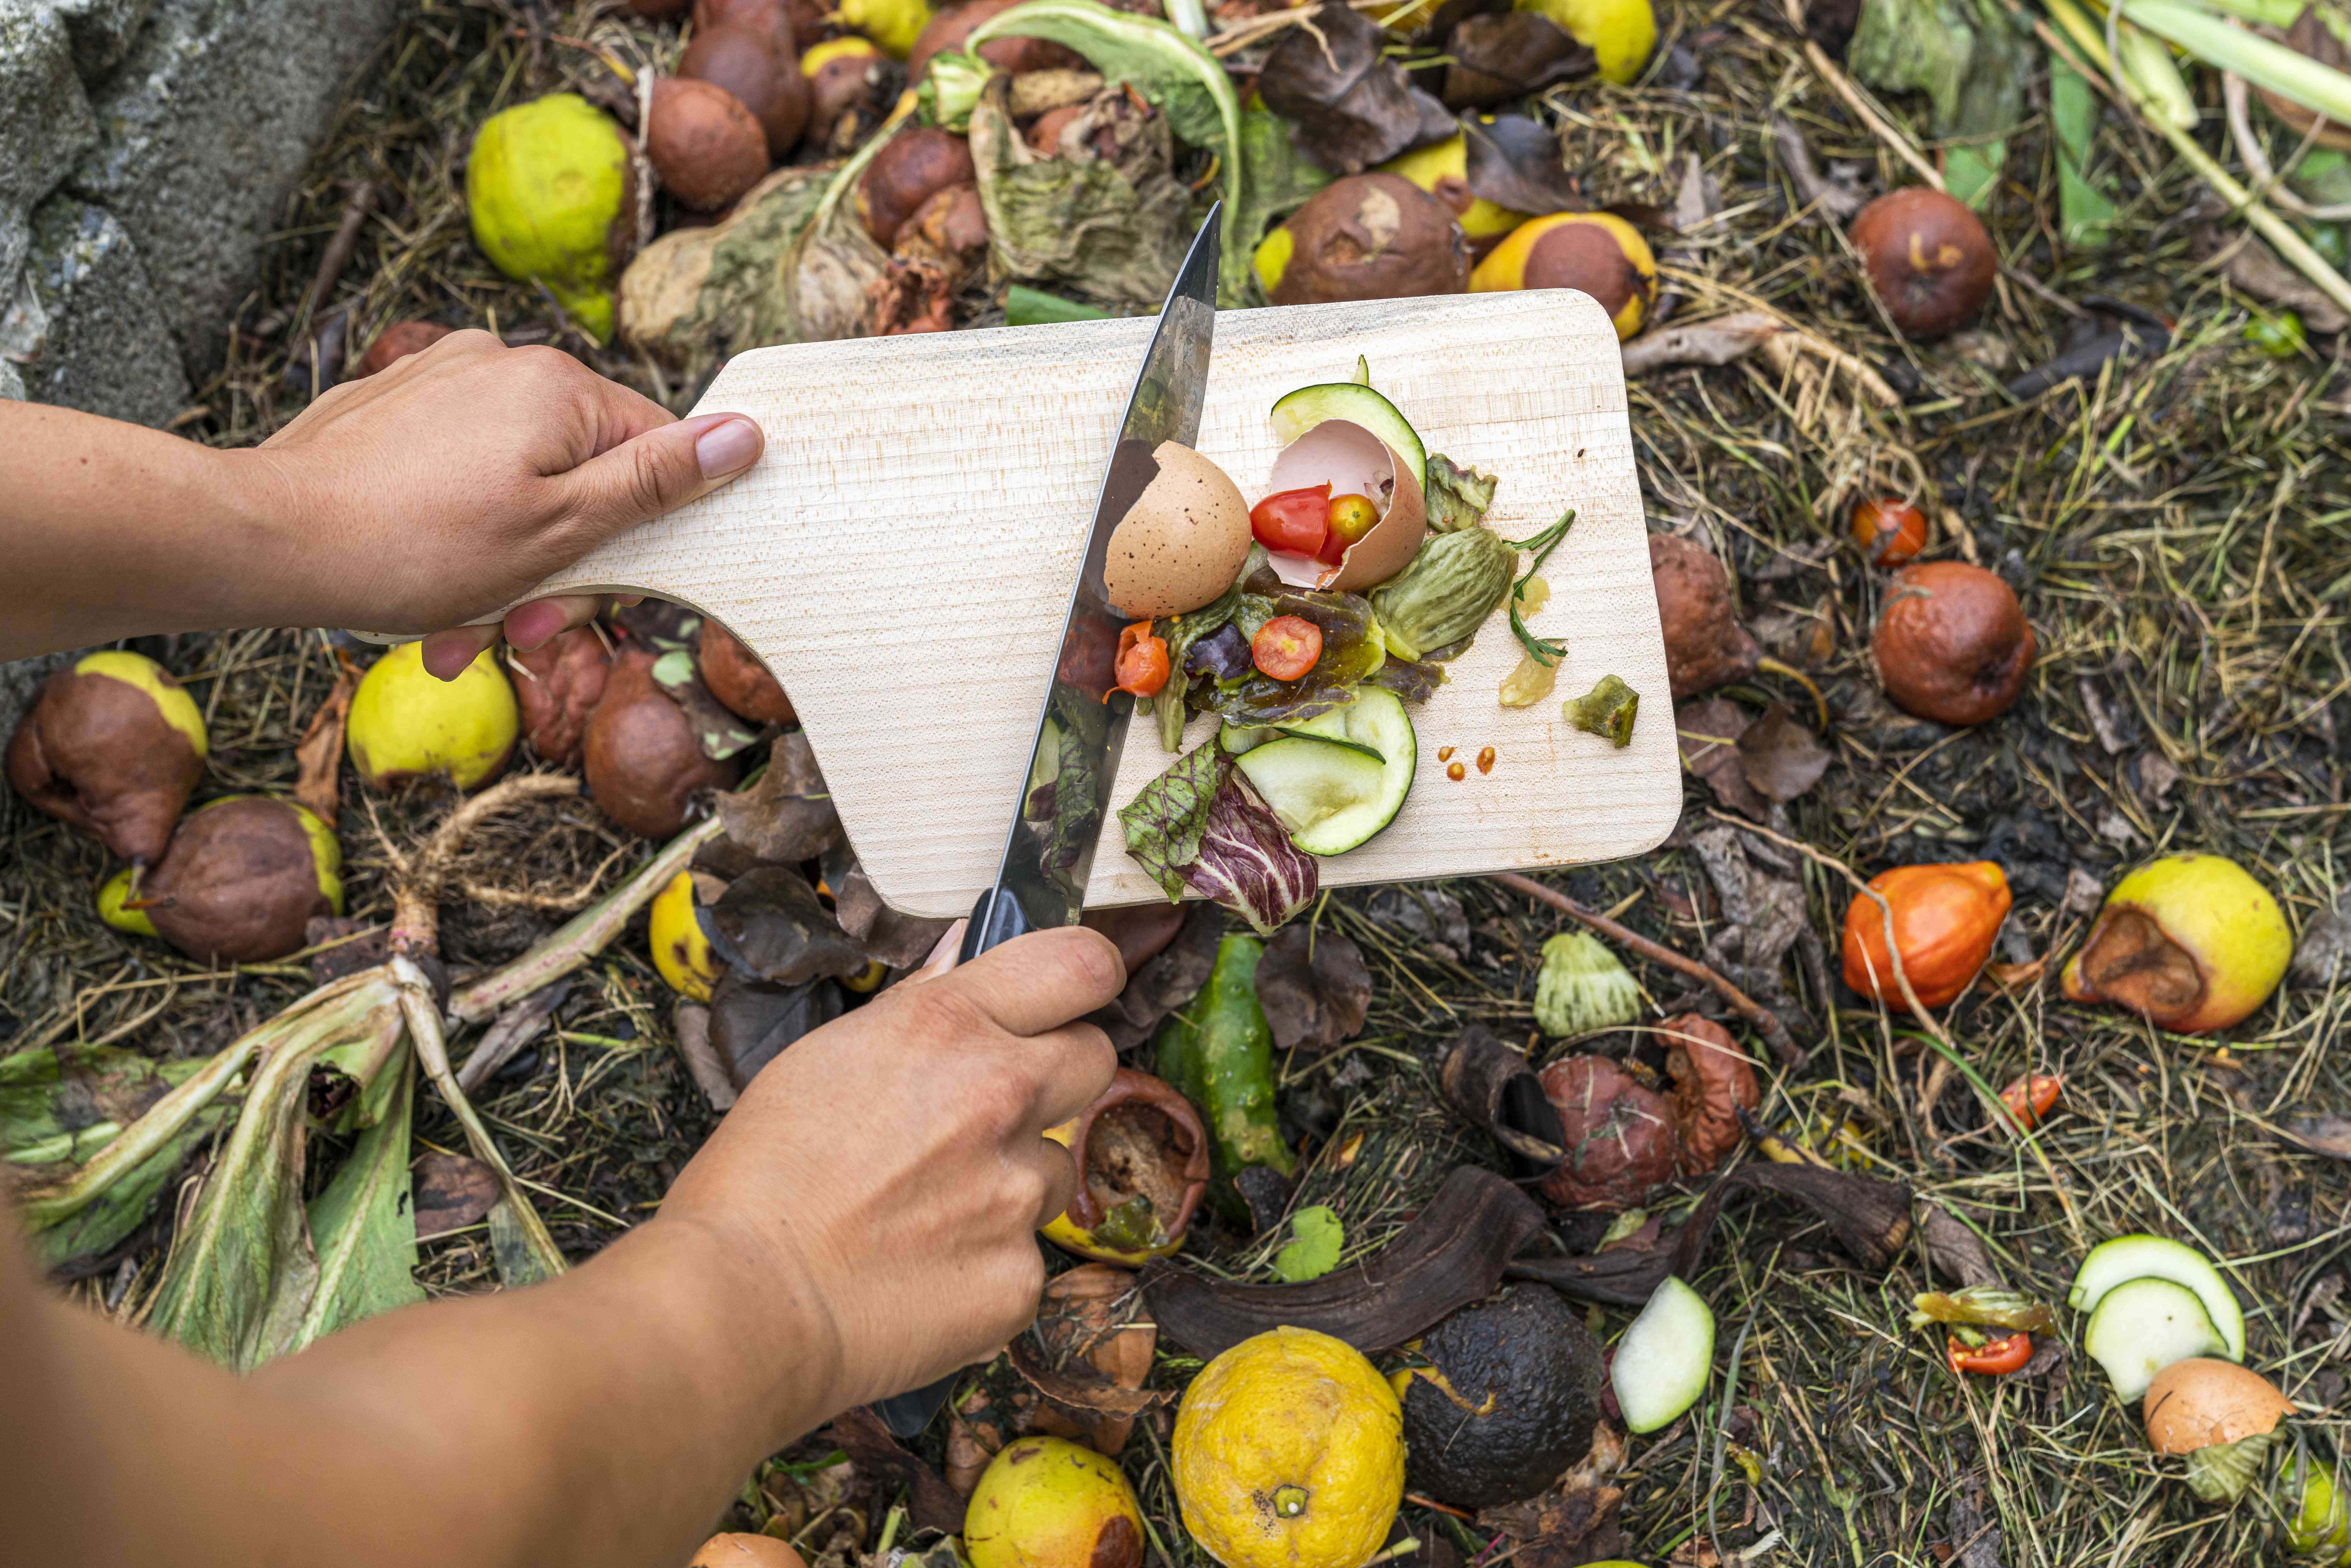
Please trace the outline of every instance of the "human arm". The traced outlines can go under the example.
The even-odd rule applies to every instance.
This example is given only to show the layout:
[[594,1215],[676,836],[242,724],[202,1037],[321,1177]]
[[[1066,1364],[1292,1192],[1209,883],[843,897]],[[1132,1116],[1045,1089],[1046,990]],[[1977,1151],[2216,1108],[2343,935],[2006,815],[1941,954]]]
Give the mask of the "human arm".
[[675,1184],[656,1217],[565,1278],[528,1290],[415,1307],[358,1325],[244,1380],[41,1296],[10,1245],[0,1275],[0,1563],[167,1562],[196,1568],[334,1560],[351,1568],[563,1563],[568,1568],[639,1568],[682,1561],[756,1461],[844,1407],[925,1383],[998,1347],[1029,1320],[1043,1278],[1033,1228],[1065,1206],[1075,1178],[1066,1152],[1040,1136],[1107,1085],[1115,1058],[1098,1030],[1068,1022],[1116,995],[1123,972],[1107,939],[1075,928],[1025,936],[941,977],[908,982],[794,1045],[763,1071]]
[[[0,660],[155,632],[269,625],[325,625],[442,634],[427,640],[427,667],[452,676],[500,631],[463,624],[500,609],[609,536],[681,505],[750,468],[763,446],[757,424],[741,415],[711,414],[683,421],[552,348],[505,348],[487,333],[464,330],[371,376],[331,389],[259,447],[219,451],[152,430],[47,405],[0,401],[0,559],[10,563],[11,609],[0,621]],[[594,600],[568,597],[517,606],[504,622],[512,642],[528,648],[594,612]]]

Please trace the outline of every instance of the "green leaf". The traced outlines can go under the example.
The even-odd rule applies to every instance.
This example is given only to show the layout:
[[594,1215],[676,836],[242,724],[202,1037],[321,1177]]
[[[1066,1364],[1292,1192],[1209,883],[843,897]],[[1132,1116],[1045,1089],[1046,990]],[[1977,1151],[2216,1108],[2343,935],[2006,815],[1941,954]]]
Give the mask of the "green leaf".
[[[418,1260],[409,1169],[414,1075],[405,1051],[394,1070],[378,1075],[389,1091],[384,1114],[365,1130],[329,1186],[310,1204],[308,1217],[315,1260],[307,1291],[286,1293],[282,1339],[269,1345],[269,1354],[291,1354],[316,1339],[371,1316],[424,1300],[412,1275]],[[272,1328],[282,1326],[278,1310],[273,1307]]]
[[2025,117],[2025,84],[2030,72],[2024,37],[2011,26],[1995,0],[1865,0],[1845,57],[1848,70],[1865,84],[1883,91],[1924,90],[1932,103],[1930,121],[1934,136],[1964,143],[1946,149],[1944,174],[1951,194],[1975,207],[1989,200],[2004,158],[2005,141]]
[[1100,308],[1071,300],[1016,283],[1008,287],[1006,306],[1006,325],[1022,326],[1107,319],[1111,313]]
[[2050,50],[2050,115],[2056,143],[2062,232],[2064,244],[2084,250],[2104,249],[2117,211],[2105,183],[2089,175],[2100,115],[2098,100],[2088,82],[2053,50]]
[[1326,1206],[1313,1206],[1297,1211],[1291,1218],[1293,1239],[1281,1248],[1273,1260],[1272,1270],[1280,1281],[1295,1283],[1315,1280],[1331,1272],[1338,1265],[1344,1241],[1343,1228],[1333,1210]]
[[1188,886],[1182,870],[1197,860],[1211,803],[1221,779],[1225,758],[1214,737],[1185,755],[1144,788],[1119,812],[1130,853],[1174,901],[1180,900]]
[[1245,110],[1240,116],[1241,178],[1240,195],[1222,236],[1228,255],[1249,260],[1270,227],[1332,181],[1332,176],[1298,153],[1287,122],[1265,110]]

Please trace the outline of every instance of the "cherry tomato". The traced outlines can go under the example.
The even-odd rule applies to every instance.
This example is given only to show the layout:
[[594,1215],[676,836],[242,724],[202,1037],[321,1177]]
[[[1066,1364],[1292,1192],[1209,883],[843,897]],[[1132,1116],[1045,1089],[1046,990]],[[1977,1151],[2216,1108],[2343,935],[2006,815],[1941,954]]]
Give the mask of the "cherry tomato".
[[2023,1129],[2030,1130],[2038,1125],[2056,1105],[2062,1091],[2062,1078],[2050,1075],[2029,1074],[2017,1079],[2001,1091],[2000,1099],[2011,1119]]
[[1919,508],[1896,497],[1879,497],[1857,502],[1851,514],[1851,529],[1854,538],[1877,567],[1894,567],[1911,561],[1927,545],[1928,519]]
[[1947,1362],[1954,1373],[1973,1373],[1994,1376],[2012,1373],[2028,1364],[2034,1352],[2030,1333],[2016,1332],[1972,1349],[1956,1336],[1947,1338]]
[[1326,484],[1274,494],[1259,502],[1250,514],[1251,528],[1256,538],[1270,551],[1311,557],[1321,551],[1329,530],[1330,485]]
[[1310,621],[1295,616],[1278,616],[1267,622],[1252,639],[1252,660],[1257,669],[1270,678],[1286,682],[1301,678],[1313,667],[1322,652],[1322,637],[1319,627]]
[[1334,497],[1328,504],[1327,519],[1328,533],[1317,558],[1326,563],[1335,565],[1343,559],[1348,548],[1366,535],[1380,519],[1376,506],[1362,494]]
[[1122,630],[1115,662],[1116,687],[1141,698],[1154,695],[1165,685],[1170,672],[1169,653],[1165,640],[1152,633],[1153,622],[1145,621],[1130,624]]

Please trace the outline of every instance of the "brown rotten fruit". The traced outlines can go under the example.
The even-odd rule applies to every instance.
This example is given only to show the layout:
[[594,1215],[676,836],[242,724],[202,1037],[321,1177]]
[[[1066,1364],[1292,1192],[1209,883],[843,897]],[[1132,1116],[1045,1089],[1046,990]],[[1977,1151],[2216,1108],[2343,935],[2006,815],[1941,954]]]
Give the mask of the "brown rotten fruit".
[[1562,1207],[1614,1211],[1637,1205],[1676,1173],[1678,1148],[1671,1111],[1665,1099],[1606,1058],[1577,1054],[1550,1064],[1539,1076],[1545,1094],[1560,1116],[1566,1159],[1541,1186],[1541,1194]]
[[810,114],[810,88],[788,46],[789,27],[782,28],[788,47],[778,48],[776,32],[752,26],[734,26],[697,31],[678,65],[679,77],[708,82],[734,95],[762,126],[769,159],[780,162],[799,143]]
[[1677,701],[1752,674],[1759,666],[1762,651],[1738,619],[1729,574],[1719,560],[1699,542],[1682,537],[1653,533],[1647,538],[1654,585],[1663,627],[1672,697]]
[[588,720],[604,693],[611,656],[595,631],[584,626],[569,629],[533,651],[509,653],[522,730],[535,753],[548,762],[567,767],[577,762]]
[[1888,193],[1865,205],[1853,223],[1848,235],[1862,261],[1870,286],[1897,329],[1914,340],[1927,340],[1947,336],[1971,318],[1991,292],[1998,258],[1991,237],[1977,216],[1957,199],[1927,187],[1909,187]]
[[705,789],[732,788],[739,773],[735,760],[713,761],[701,749],[693,726],[678,704],[664,692],[653,676],[653,655],[642,648],[627,648],[613,661],[602,696],[589,719],[582,743],[582,769],[592,798],[607,817],[630,831],[650,838],[667,838],[682,828],[696,796]]
[[873,158],[861,177],[856,191],[857,212],[875,242],[887,249],[893,244],[899,228],[935,194],[948,188],[976,183],[976,168],[966,139],[936,127],[912,127],[899,131]]
[[1740,1110],[1752,1111],[1760,1103],[1760,1087],[1753,1067],[1725,1028],[1692,1012],[1666,1019],[1657,1027],[1660,1036],[1669,1043],[1666,1072],[1673,1086],[1668,1097],[1679,1147],[1677,1169],[1685,1176],[1702,1176],[1717,1168],[1745,1136]]
[[392,323],[377,335],[360,361],[356,375],[360,378],[372,375],[402,359],[423,350],[451,332],[448,327],[426,320],[410,319]]
[[2012,591],[1996,573],[1963,562],[1939,561],[1907,566],[1896,575],[1871,642],[1885,692],[1906,713],[1953,726],[1980,725],[2006,710],[2021,695],[2037,652],[2036,638]]
[[723,706],[745,719],[760,724],[789,724],[797,719],[793,706],[778,682],[744,644],[715,622],[705,619],[699,636],[696,665],[705,685]]
[[[919,87],[930,59],[939,53],[963,49],[970,33],[1021,0],[970,0],[966,4],[941,11],[925,25],[906,58],[907,83]],[[999,70],[1014,75],[1042,69],[1083,68],[1085,60],[1071,49],[1040,38],[1016,36],[995,38],[980,47],[979,57]]]
[[1121,1067],[1103,1093],[1071,1121],[1047,1131],[1046,1136],[1071,1148],[1081,1178],[1067,1209],[1042,1228],[1049,1240],[1082,1256],[1132,1266],[1177,1249],[1210,1176],[1209,1141],[1198,1114],[1183,1094],[1158,1077]]
[[163,859],[146,878],[140,897],[129,906],[143,909],[159,936],[183,953],[205,964],[266,962],[284,957],[302,948],[309,920],[341,914],[340,852],[332,832],[308,810],[291,802],[261,796],[236,796],[213,801],[188,815],[181,823]]
[[792,64],[797,47],[797,38],[804,32],[813,37],[818,26],[799,27],[792,8],[778,0],[694,0],[693,26],[695,37],[721,29],[747,29],[768,37],[781,59]]
[[800,57],[800,68],[810,85],[810,101],[808,134],[820,146],[840,150],[835,144],[836,129],[844,115],[858,110],[878,114],[887,102],[895,64],[869,40],[852,36],[833,39],[810,47]]
[[151,660],[124,651],[89,654],[49,676],[7,746],[5,768],[8,785],[28,804],[99,839],[116,855],[140,863],[162,856],[182,809],[203,774],[207,749],[206,728],[193,701],[172,675]]
[[664,185],[683,206],[698,211],[715,211],[730,205],[768,172],[768,134],[742,100],[714,82],[668,76],[654,81],[645,150]]
[[1451,208],[1399,175],[1373,172],[1337,180],[1300,207],[1258,252],[1259,270],[1274,303],[1283,305],[1464,293],[1469,282],[1468,244]]
[[1451,1314],[1420,1338],[1413,1364],[1392,1375],[1391,1383],[1399,1396],[1411,1481],[1416,1489],[1462,1510],[1494,1508],[1532,1498],[1551,1486],[1587,1451],[1603,1414],[1607,1359],[1589,1331],[1554,1290],[1539,1283],[1520,1283]]

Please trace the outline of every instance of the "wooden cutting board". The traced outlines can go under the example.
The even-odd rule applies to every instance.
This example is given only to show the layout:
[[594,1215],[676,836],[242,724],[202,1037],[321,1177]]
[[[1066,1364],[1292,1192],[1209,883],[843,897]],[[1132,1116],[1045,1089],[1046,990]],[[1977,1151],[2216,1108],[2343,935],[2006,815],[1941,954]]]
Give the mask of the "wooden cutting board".
[[[864,869],[889,904],[919,915],[961,915],[995,874],[1106,457],[1154,321],[1139,319],[764,348],[740,354],[722,370],[695,410],[749,413],[768,436],[762,463],[725,490],[610,542],[538,591],[638,591],[689,603],[724,623],[765,661],[792,696]],[[1557,696],[1524,709],[1501,708],[1496,693],[1521,651],[1498,615],[1415,719],[1420,758],[1413,791],[1392,827],[1360,849],[1321,864],[1324,885],[1422,879],[1622,858],[1652,849],[1674,826],[1681,803],[1678,760],[1616,338],[1597,303],[1569,290],[1221,312],[1198,444],[1255,502],[1278,449],[1265,415],[1277,397],[1304,384],[1351,379],[1358,353],[1432,451],[1499,476],[1490,528],[1523,538],[1575,507],[1578,522],[1543,570],[1553,594],[1531,627],[1567,644]],[[1565,723],[1560,703],[1614,673],[1642,697],[1635,737],[1622,751]],[[1113,814],[1093,865],[1089,904],[1130,904],[1165,896],[1128,857]],[[1142,716],[1132,725],[1113,800],[1121,806],[1172,760]],[[1466,775],[1450,780],[1444,747]]]

